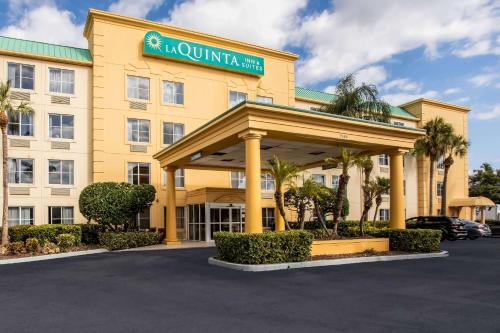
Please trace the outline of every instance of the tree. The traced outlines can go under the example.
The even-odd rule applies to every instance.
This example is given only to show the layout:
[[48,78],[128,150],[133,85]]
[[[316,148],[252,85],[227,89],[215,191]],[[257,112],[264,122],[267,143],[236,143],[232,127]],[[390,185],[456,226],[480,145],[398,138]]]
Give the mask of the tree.
[[284,193],[284,204],[291,210],[297,212],[297,222],[301,230],[304,230],[305,216],[306,212],[312,208],[312,202],[310,196],[309,182],[305,181],[304,182],[303,186],[299,186],[293,185]]
[[275,191],[274,195],[276,207],[278,207],[280,214],[285,222],[287,229],[291,229],[286,216],[283,203],[283,195],[282,190],[285,183],[291,184],[293,180],[297,175],[299,171],[299,166],[293,163],[284,160],[280,160],[277,156],[274,156],[273,159],[269,160],[268,163],[270,167],[269,173],[273,176],[275,183]]
[[354,74],[350,74],[339,80],[336,86],[336,97],[328,104],[324,106],[321,110],[328,113],[350,117],[359,118],[383,122],[389,122],[391,111],[390,105],[386,102],[378,98],[378,91],[376,86],[363,83],[357,87]]
[[373,225],[375,228],[376,224],[376,220],[379,208],[382,202],[382,195],[388,193],[390,188],[390,179],[383,177],[377,177],[374,185],[374,193],[376,208],[375,206],[375,211],[373,219]]
[[0,82],[0,127],[2,135],[2,150],[3,192],[2,228],[1,244],[5,245],[9,244],[8,227],[8,151],[7,132],[7,128],[9,121],[8,115],[12,113],[29,114],[33,113],[34,111],[28,103],[24,101],[20,103],[16,106],[12,105],[10,94],[10,80],[5,83]]
[[[131,219],[130,222],[133,226],[136,219],[137,214],[141,213],[145,210],[150,207],[155,198],[156,191],[153,185],[145,184],[141,184],[139,185],[135,185],[130,188],[129,197],[129,215]],[[141,227],[138,225],[135,226],[139,229]]]
[[447,184],[449,171],[451,167],[454,163],[454,157],[458,157],[463,158],[467,153],[468,148],[469,144],[467,140],[463,136],[459,135],[452,134],[450,139],[448,143],[445,148],[444,161],[443,160],[444,168],[444,173],[442,194],[441,207],[441,212],[445,215],[447,211]]
[[357,161],[357,166],[362,170],[364,175],[364,179],[362,187],[363,195],[363,207],[361,216],[359,224],[360,234],[362,236],[364,236],[364,230],[363,226],[364,222],[368,219],[368,213],[371,208],[373,203],[374,193],[375,184],[371,182],[370,177],[371,173],[373,169],[373,163],[372,159],[368,156],[361,156]]
[[328,164],[341,166],[342,170],[342,173],[339,178],[339,183],[336,195],[335,205],[333,211],[333,216],[334,234],[337,235],[337,230],[339,219],[342,213],[343,201],[346,196],[348,182],[350,177],[348,173],[349,169],[356,165],[358,165],[363,156],[357,155],[351,151],[343,147],[339,148],[339,155],[335,157],[329,158],[324,161]]
[[475,170],[473,174],[469,178],[469,196],[483,196],[488,198],[492,200],[496,204],[500,204],[500,169],[494,170],[492,166],[488,163],[483,163],[479,170]]
[[425,124],[424,128],[426,131],[426,135],[415,142],[415,146],[413,152],[415,155],[428,157],[430,161],[429,172],[429,215],[433,215],[434,184],[435,162],[444,154],[453,134],[453,127],[449,124],[445,122],[443,118],[438,117],[431,120]]

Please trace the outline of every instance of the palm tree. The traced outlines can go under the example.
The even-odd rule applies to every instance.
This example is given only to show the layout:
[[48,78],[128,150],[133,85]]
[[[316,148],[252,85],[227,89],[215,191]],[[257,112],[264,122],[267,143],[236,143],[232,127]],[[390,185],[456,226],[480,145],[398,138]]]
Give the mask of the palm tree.
[[280,160],[276,155],[271,160],[267,161],[270,167],[269,173],[274,177],[275,183],[275,194],[274,192],[275,203],[279,210],[280,214],[285,222],[287,229],[291,229],[286,216],[283,203],[283,197],[282,188],[285,183],[291,183],[298,173],[300,169],[298,165],[284,160]]
[[443,162],[444,166],[444,173],[442,193],[441,210],[442,214],[446,215],[447,209],[447,188],[448,174],[450,169],[454,162],[454,157],[458,157],[463,158],[467,153],[469,143],[463,136],[452,134],[450,141],[445,150],[445,158]]
[[382,202],[382,195],[388,193],[388,192],[390,188],[390,179],[383,177],[377,177],[374,186],[374,193],[376,208],[375,206],[375,211],[373,219],[373,225],[375,228],[376,224],[376,220],[379,208]]
[[363,83],[357,87],[354,74],[350,74],[339,80],[336,86],[336,97],[328,104],[322,107],[321,111],[333,114],[384,122],[389,122],[391,111],[390,105],[386,102],[378,98],[378,91],[376,86]]
[[430,162],[429,171],[429,215],[433,215],[434,178],[435,164],[439,157],[443,156],[449,143],[453,133],[453,127],[449,124],[445,122],[443,118],[438,117],[427,122],[423,128],[426,130],[426,135],[415,142],[415,146],[413,152],[416,155],[429,157]]
[[373,169],[373,163],[372,159],[368,156],[361,156],[357,161],[357,167],[363,171],[364,177],[364,181],[362,186],[363,196],[363,207],[362,214],[360,219],[359,226],[361,236],[365,235],[364,234],[363,223],[368,219],[368,213],[372,206],[373,200],[374,186],[370,180],[370,176]]
[[309,198],[312,203],[312,208],[317,218],[320,222],[324,230],[328,231],[326,224],[325,217],[326,213],[323,209],[324,204],[324,200],[329,197],[329,189],[323,185],[322,185],[315,181],[311,178],[304,181],[303,187],[303,191],[305,195]]
[[0,82],[0,127],[2,135],[2,154],[3,162],[2,160],[3,184],[3,199],[2,222],[2,230],[1,245],[7,245],[9,241],[8,232],[8,215],[7,217],[8,209],[8,165],[7,167],[8,157],[7,126],[9,122],[8,113],[14,113],[29,114],[33,112],[33,110],[27,103],[23,101],[16,107],[11,104],[10,93],[10,80],[5,83]]
[[339,148],[339,156],[328,158],[324,161],[328,164],[341,166],[342,170],[342,173],[339,178],[339,184],[337,190],[335,204],[333,212],[333,216],[334,234],[337,235],[337,227],[341,213],[343,205],[343,201],[346,194],[347,187],[349,180],[350,176],[348,174],[349,169],[356,165],[360,164],[360,160],[365,157],[363,156],[357,155],[353,152],[343,147]]

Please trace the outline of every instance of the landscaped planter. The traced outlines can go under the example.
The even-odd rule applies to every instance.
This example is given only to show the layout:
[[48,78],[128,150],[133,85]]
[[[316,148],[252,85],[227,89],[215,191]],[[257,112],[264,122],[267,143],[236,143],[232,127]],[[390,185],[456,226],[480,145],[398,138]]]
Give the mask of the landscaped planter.
[[369,238],[365,239],[353,239],[331,240],[319,240],[313,241],[311,248],[311,256],[326,255],[349,254],[363,252],[367,250],[373,250],[377,252],[385,252],[389,251],[389,238]]

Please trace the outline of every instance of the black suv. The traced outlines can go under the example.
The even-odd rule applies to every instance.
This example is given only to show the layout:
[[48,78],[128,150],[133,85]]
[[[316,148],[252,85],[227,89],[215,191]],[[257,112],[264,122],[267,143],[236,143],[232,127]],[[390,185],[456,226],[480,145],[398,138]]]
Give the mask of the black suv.
[[406,229],[434,229],[442,231],[442,240],[447,239],[449,240],[466,239],[468,233],[466,229],[465,224],[461,222],[458,218],[454,217],[442,216],[421,216],[412,218],[406,220]]

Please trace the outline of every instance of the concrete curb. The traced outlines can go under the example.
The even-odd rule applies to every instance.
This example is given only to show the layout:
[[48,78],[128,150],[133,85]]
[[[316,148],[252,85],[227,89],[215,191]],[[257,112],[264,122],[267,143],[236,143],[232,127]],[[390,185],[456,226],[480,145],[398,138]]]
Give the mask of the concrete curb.
[[273,264],[266,264],[256,265],[231,263],[219,260],[209,256],[208,262],[209,264],[226,268],[250,272],[256,272],[282,270],[290,269],[316,267],[330,266],[376,262],[381,262],[403,260],[437,258],[448,257],[448,251],[440,251],[442,252],[416,254],[394,255],[363,257],[336,259],[329,259],[300,262]]
[[4,265],[11,264],[31,262],[42,261],[56,259],[72,257],[79,256],[95,254],[104,253],[109,251],[105,249],[97,249],[93,250],[79,251],[72,252],[53,254],[33,256],[31,257],[25,257],[21,258],[9,259],[0,260],[0,265]]

